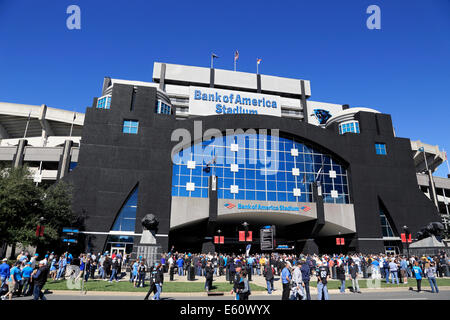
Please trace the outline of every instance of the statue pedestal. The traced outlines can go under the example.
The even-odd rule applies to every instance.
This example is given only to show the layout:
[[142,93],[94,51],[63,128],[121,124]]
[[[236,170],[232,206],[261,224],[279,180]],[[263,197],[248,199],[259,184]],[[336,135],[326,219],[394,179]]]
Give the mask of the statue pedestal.
[[160,259],[162,251],[162,247],[158,245],[155,237],[154,232],[148,230],[144,230],[142,234],[140,242],[137,246],[137,250],[136,251],[137,257],[142,256],[146,261],[148,267],[152,266],[156,262],[160,262]]

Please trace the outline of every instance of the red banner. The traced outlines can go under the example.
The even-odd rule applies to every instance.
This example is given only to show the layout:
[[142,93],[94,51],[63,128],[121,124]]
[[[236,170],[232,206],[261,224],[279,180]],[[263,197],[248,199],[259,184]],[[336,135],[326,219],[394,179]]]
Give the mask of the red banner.
[[247,240],[245,241],[252,241],[252,231],[248,231],[247,234]]
[[239,241],[245,241],[245,231],[239,231]]
[[336,238],[336,245],[341,245],[340,240],[342,238]]
[[214,244],[218,244],[219,242],[219,236],[214,236]]
[[405,233],[401,233],[401,239],[402,243],[405,243],[406,241],[406,237]]
[[40,236],[43,237],[44,236],[44,232],[45,226],[41,226],[40,231]]
[[41,232],[40,231],[40,227],[38,224],[36,231],[36,237],[40,237],[39,236]]
[[409,234],[408,239],[408,243],[411,243],[412,241],[411,234]]
[[220,244],[224,244],[224,236],[220,236],[219,239]]
[[345,241],[344,238],[341,238],[341,245],[345,245]]

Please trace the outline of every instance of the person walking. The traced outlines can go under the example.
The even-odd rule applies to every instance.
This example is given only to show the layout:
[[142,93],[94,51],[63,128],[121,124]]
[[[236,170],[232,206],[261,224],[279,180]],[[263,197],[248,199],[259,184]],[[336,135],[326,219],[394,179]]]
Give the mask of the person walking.
[[139,264],[137,260],[132,264],[131,269],[131,276],[129,281],[132,283],[133,283],[134,287],[136,287],[138,276],[138,270]]
[[302,278],[302,273],[300,267],[300,262],[296,262],[295,265],[292,275],[292,284],[291,295],[290,299],[293,300],[305,300],[306,296],[304,292],[304,284]]
[[311,300],[309,282],[310,284],[310,279],[311,271],[309,265],[306,261],[307,260],[301,260],[301,264],[302,280],[303,282],[306,295],[306,300]]
[[147,269],[147,268],[143,260],[142,260],[138,268],[138,280],[137,287],[144,287],[145,283],[145,276]]
[[358,267],[354,264],[356,263],[352,262],[349,268],[349,273],[352,281],[352,285],[353,293],[361,293],[359,286],[358,279],[357,280],[358,274]]
[[27,262],[26,266],[22,269],[22,292],[23,296],[27,296],[32,294],[32,288],[33,286],[31,284],[31,275],[33,271],[33,270],[31,267],[31,262]]
[[247,274],[245,271],[241,271],[240,274],[239,284],[238,295],[239,296],[238,300],[248,300],[249,295],[251,294],[249,282],[247,278]]
[[21,263],[20,261],[16,261],[15,265],[11,268],[10,272],[10,276],[8,286],[9,286],[9,290],[5,295],[1,297],[2,300],[6,300],[7,296],[11,301],[14,293],[16,293],[20,292],[21,283],[22,277],[22,273],[20,267]]
[[391,283],[394,284],[394,278],[396,281],[397,286],[399,284],[398,273],[398,267],[396,261],[397,260],[391,259],[391,261],[389,264],[389,271],[391,278]]
[[33,271],[32,276],[34,284],[33,295],[33,300],[46,300],[46,299],[42,290],[47,280],[49,271],[47,266],[44,261],[40,261],[39,264],[39,269]]
[[160,300],[160,296],[162,291],[164,278],[163,271],[163,265],[158,263],[155,264],[156,270],[155,280],[156,292],[153,299],[156,300]]
[[1,283],[0,288],[0,292],[3,292],[5,289],[7,281],[10,276],[10,267],[7,262],[7,260],[5,257],[2,261],[2,263],[0,266],[0,277]]
[[403,257],[400,263],[400,273],[402,280],[403,278],[403,283],[406,284],[408,283],[408,263],[405,257]]
[[436,269],[435,262],[431,262],[430,265],[425,268],[425,274],[428,279],[431,288],[431,292],[434,293],[434,292],[439,293],[439,291],[436,280]]
[[337,272],[337,278],[340,282],[340,293],[345,293],[346,281],[346,277],[344,263],[342,260],[338,260],[338,265],[336,270]]
[[213,278],[214,270],[212,266],[211,265],[211,261],[208,261],[206,266],[205,269],[205,289],[208,293],[212,288]]
[[421,267],[420,269],[419,264],[416,260],[413,268],[413,272],[415,276],[417,284],[417,292],[422,292],[421,289],[421,285],[422,277],[423,273]]
[[283,289],[282,296],[282,300],[289,300],[290,286],[292,278],[292,276],[290,270],[291,265],[290,262],[286,262],[281,272],[281,276]]
[[272,268],[268,260],[265,263],[263,274],[265,278],[266,281],[268,294],[272,294],[274,277]]
[[111,276],[109,280],[110,284],[111,283],[113,279],[117,282],[119,282],[118,277],[119,263],[117,259],[115,257],[112,262],[111,271]]
[[329,270],[327,267],[323,266],[321,262],[319,262],[318,265],[319,267],[317,271],[317,279],[318,283],[317,284],[318,296],[318,300],[322,300],[322,298],[325,300],[329,300],[327,285],[328,278],[329,276]]

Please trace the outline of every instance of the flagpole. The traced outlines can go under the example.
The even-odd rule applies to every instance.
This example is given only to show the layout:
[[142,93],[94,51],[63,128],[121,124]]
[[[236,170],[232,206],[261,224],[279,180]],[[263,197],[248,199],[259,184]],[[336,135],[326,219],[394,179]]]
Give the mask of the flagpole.
[[257,75],[258,73],[258,68],[259,64],[257,59]]
[[28,128],[31,114],[31,110],[29,113],[29,115],[27,121],[25,130],[23,138],[25,138],[27,133]]
[[74,111],[74,115],[71,126],[70,131],[69,137],[73,136],[72,135],[73,128],[75,117],[76,119],[76,114]]
[[443,150],[445,154],[448,171],[449,176],[450,174],[450,168],[447,154],[445,150],[443,148]]

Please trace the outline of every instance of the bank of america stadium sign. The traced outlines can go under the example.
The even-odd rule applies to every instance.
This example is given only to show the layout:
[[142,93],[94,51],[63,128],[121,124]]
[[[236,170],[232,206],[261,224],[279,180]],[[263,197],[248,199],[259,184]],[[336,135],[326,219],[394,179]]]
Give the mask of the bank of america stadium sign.
[[281,117],[281,113],[280,100],[279,96],[251,93],[238,91],[209,88],[190,86],[189,110],[189,114],[194,115],[212,115],[235,114],[246,114],[261,115],[261,114]]
[[230,202],[224,204],[224,206],[228,209],[232,209],[236,207],[240,210],[246,210],[267,211],[288,211],[297,212],[304,211],[302,212],[307,212],[312,209],[311,208],[307,206],[298,207],[292,206],[276,205],[272,205],[250,204],[244,204],[238,203],[237,206],[234,204]]

